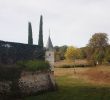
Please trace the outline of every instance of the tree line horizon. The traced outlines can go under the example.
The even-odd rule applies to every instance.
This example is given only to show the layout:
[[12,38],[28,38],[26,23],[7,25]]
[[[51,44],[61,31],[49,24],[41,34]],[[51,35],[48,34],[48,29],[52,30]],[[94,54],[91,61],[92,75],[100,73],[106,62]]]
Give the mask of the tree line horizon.
[[88,44],[84,47],[78,48],[74,46],[66,46],[68,45],[60,46],[56,46],[54,47],[55,51],[55,57],[56,61],[60,60],[64,60],[64,59],[68,60],[72,60],[74,61],[76,59],[85,59],[90,63],[93,65],[106,63],[110,63],[110,45],[108,41],[109,40],[108,35],[107,33],[95,33],[95,35],[94,33],[90,39],[89,38]]

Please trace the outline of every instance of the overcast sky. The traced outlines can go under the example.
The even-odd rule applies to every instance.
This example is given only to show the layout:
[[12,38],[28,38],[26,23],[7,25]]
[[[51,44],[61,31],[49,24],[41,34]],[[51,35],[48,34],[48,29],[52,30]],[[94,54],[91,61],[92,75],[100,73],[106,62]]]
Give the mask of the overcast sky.
[[104,32],[108,34],[108,35],[110,39],[110,0],[0,0],[0,40],[16,42],[27,43],[28,31],[28,21],[31,21],[33,30],[33,34],[34,44],[37,44],[39,31],[39,21],[41,13],[43,16],[43,25],[44,31],[43,36],[44,34],[44,45],[45,43],[46,45],[49,34],[49,27],[50,29],[52,41],[54,46],[57,45],[71,45],[79,47],[87,46],[86,45],[93,34],[99,32]]

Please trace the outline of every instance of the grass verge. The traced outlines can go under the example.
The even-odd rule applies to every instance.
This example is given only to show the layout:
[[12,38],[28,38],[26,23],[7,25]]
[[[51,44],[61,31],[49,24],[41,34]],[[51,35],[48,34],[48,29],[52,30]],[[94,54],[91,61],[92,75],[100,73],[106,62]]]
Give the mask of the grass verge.
[[[23,100],[109,100],[110,98],[110,86],[100,85],[99,87],[96,83],[95,85],[88,83],[83,80],[79,78],[71,77],[71,74],[62,74],[60,75],[56,75],[56,81],[59,87],[58,91],[45,93],[41,94],[42,95],[28,97]],[[63,69],[58,69],[61,70]]]

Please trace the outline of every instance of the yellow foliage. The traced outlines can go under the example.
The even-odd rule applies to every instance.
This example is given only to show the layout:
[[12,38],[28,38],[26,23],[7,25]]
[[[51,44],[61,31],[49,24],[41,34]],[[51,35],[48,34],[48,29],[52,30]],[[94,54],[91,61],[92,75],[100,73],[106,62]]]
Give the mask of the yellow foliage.
[[69,48],[68,46],[66,53],[65,54],[65,58],[68,60],[76,60],[74,59],[78,58],[79,54],[79,49],[76,48],[72,46],[70,46]]

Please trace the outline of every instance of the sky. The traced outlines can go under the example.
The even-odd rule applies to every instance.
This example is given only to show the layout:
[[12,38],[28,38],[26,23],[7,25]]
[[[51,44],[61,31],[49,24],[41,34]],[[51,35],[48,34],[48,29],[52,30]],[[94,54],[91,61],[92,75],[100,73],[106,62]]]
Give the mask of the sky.
[[[44,45],[46,45],[48,39],[49,33],[49,28],[50,30],[50,35],[54,46],[70,45],[78,47],[82,47],[86,46],[89,40],[94,33],[103,32],[108,34],[108,38],[110,39],[110,4],[110,0],[0,0],[0,40],[9,41],[14,42],[27,43],[28,39],[28,22],[30,21],[32,24],[33,36],[34,44],[38,44],[39,25],[40,17],[41,13],[43,16],[43,31]],[[110,41],[109,39],[109,44],[110,42]]]

